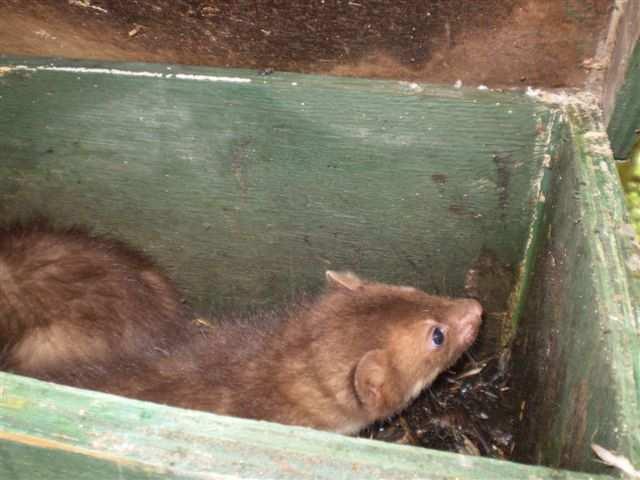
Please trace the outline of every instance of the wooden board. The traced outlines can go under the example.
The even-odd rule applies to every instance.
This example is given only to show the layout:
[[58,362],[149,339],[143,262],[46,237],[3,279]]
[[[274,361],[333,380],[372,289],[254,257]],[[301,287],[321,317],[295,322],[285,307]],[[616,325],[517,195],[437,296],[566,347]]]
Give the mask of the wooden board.
[[6,374],[0,376],[3,394],[0,398],[0,477],[19,480],[56,479],[136,479],[156,478],[189,479],[277,478],[352,479],[436,479],[440,480],[493,478],[516,479],[524,478],[585,480],[609,477],[555,471],[540,467],[531,467],[481,458],[476,458],[331,434],[300,428],[232,418],[173,408],[54,385]]
[[621,43],[616,50],[614,58],[618,60],[619,65],[615,64],[616,69],[622,71],[620,84],[615,92],[615,102],[607,129],[615,157],[621,160],[628,159],[632,149],[639,137],[637,133],[640,129],[640,43],[638,39],[639,31],[637,18],[638,2],[630,2],[635,10],[634,14],[630,13],[627,19],[631,24],[627,36],[621,39]]
[[532,284],[524,309],[516,342],[514,364],[519,374],[514,386],[521,396],[520,403],[524,417],[518,441],[519,456],[532,462],[591,471],[606,468],[594,459],[590,446],[593,441],[628,456],[637,466],[640,462],[640,284],[635,257],[639,251],[634,242],[633,226],[628,225],[622,192],[599,110],[575,99],[565,109],[568,121],[559,132],[567,141],[556,143],[552,153],[552,186],[541,223],[543,243],[539,248],[533,272]]
[[[522,365],[551,367],[532,372],[527,381],[544,395],[524,410],[536,443],[534,460],[593,471],[602,469],[588,453],[593,438],[638,462],[638,397],[637,280],[625,270],[632,241],[618,233],[625,216],[598,114],[567,97],[562,106],[545,104],[522,94],[461,90],[413,84],[279,74],[265,77],[249,72],[146,65],[99,65],[6,59],[0,80],[0,220],[44,212],[62,223],[83,223],[125,239],[154,255],[184,287],[190,300],[205,312],[251,308],[287,301],[299,288],[318,289],[325,268],[349,268],[381,280],[407,282],[435,292],[462,293],[466,270],[488,249],[516,271],[516,284],[509,293],[512,318],[524,318],[522,337],[530,349]],[[596,478],[591,476],[353,439],[308,430],[192,412],[62,387],[4,374],[0,376],[0,434],[3,474],[44,478],[114,478],[239,478],[307,476],[317,478]],[[548,260],[549,246],[569,251],[558,283],[546,282],[540,262]]]
[[526,243],[543,155],[541,148],[547,113],[524,95],[437,88],[415,84],[278,74],[265,77],[251,72],[140,65],[108,65],[93,69],[89,63],[65,63],[61,70],[45,61],[4,61],[10,66],[0,80],[0,219],[28,216],[35,211],[48,214],[63,223],[88,224],[129,241],[154,255],[183,286],[190,301],[205,312],[254,307],[289,300],[299,288],[318,289],[325,269],[351,269],[379,280],[413,284],[431,291],[461,294],[466,271],[483,249],[492,249],[504,264],[518,264]]

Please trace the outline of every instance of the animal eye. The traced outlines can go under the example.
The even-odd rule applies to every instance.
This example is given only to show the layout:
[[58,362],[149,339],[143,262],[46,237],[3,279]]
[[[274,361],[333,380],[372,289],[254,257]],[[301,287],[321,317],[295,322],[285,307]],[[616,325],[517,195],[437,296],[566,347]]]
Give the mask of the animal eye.
[[445,335],[443,331],[440,328],[436,327],[432,332],[432,342],[434,346],[439,347],[443,344],[445,339]]

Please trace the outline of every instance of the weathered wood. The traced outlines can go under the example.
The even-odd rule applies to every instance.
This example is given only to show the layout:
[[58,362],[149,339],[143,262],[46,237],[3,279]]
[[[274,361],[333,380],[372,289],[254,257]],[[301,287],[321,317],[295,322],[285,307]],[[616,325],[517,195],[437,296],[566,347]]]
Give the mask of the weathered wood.
[[[536,129],[545,129],[545,112],[526,96],[420,86],[415,84],[279,74],[263,77],[251,72],[156,66],[110,65],[122,72],[36,70],[47,67],[47,62],[29,61],[29,69],[9,69],[0,80],[0,218],[5,219],[41,210],[63,223],[88,224],[139,245],[161,261],[186,290],[188,298],[203,310],[239,309],[289,300],[298,287],[314,290],[321,284],[325,268],[350,268],[383,281],[411,283],[431,291],[461,294],[466,269],[485,247],[494,250],[503,263],[518,264],[527,238],[541,157]],[[238,77],[248,82],[196,80],[192,77],[176,78],[177,73]],[[69,67],[91,67],[88,63],[65,64]]]
[[[21,436],[13,436],[12,440],[0,439],[0,472],[4,478],[15,480],[78,479],[86,480],[103,479],[123,479],[132,480],[160,478],[165,472],[134,462],[115,457],[106,459],[101,456],[99,452],[88,449],[73,448],[59,442],[46,442],[41,439],[26,438]],[[171,478],[189,478],[176,475]],[[205,478],[216,478],[212,475]]]
[[[615,102],[607,129],[614,154],[617,159],[627,159],[634,145],[639,138],[636,132],[640,127],[640,31],[638,19],[640,8],[637,2],[629,2],[636,5],[633,8],[635,15],[630,13],[626,21],[631,23],[628,34],[620,39],[614,59],[617,59],[620,65],[613,65],[623,73],[623,82],[618,81],[615,93]],[[611,87],[607,85],[604,90],[606,94]]]
[[0,386],[3,392],[0,398],[0,474],[1,478],[50,479],[165,478],[188,479],[243,478],[295,478],[406,479],[417,478],[442,480],[492,478],[517,479],[525,478],[548,479],[567,479],[610,478],[521,465],[347,437],[300,428],[219,416],[136,401],[103,394],[47,384],[39,381],[4,374],[0,378]]
[[636,0],[615,0],[615,4],[611,10],[606,36],[599,45],[593,59],[596,63],[587,80],[587,87],[593,90],[601,91],[601,101],[605,126],[609,124],[615,106],[616,94],[624,82],[629,59],[635,45],[640,36],[640,26],[637,21],[640,11],[640,3]]
[[[640,381],[638,338],[638,280],[626,271],[632,241],[619,232],[625,215],[598,114],[568,97],[563,108],[538,102],[524,95],[430,87],[424,85],[280,74],[264,77],[248,72],[159,66],[70,64],[51,66],[46,61],[6,61],[0,77],[0,220],[44,212],[62,223],[83,223],[125,239],[151,253],[179,280],[191,301],[203,310],[243,309],[287,301],[298,288],[318,289],[325,268],[349,268],[384,281],[410,283],[435,292],[462,293],[466,269],[487,249],[518,272],[508,315],[523,319],[522,346],[515,348],[530,375],[521,382],[531,386],[524,412],[535,441],[533,461],[598,471],[588,448],[593,439],[638,461],[638,385]],[[0,410],[1,474],[27,469],[30,478],[97,478],[157,478],[238,478],[307,476],[317,478],[588,478],[578,474],[353,439],[301,429],[185,411],[0,374]],[[509,342],[512,330],[495,329]]]
[[620,451],[638,465],[640,461],[640,341],[639,280],[629,268],[631,256],[634,252],[632,227],[624,228],[627,219],[621,190],[599,111],[574,99],[564,108],[569,121],[562,130],[569,141],[556,143],[552,153],[553,185],[541,223],[546,243],[539,248],[532,284],[517,340],[515,364],[523,366],[515,386],[521,393],[525,421],[517,444],[523,455],[531,461],[562,467],[593,470],[598,467],[590,448],[592,441]]

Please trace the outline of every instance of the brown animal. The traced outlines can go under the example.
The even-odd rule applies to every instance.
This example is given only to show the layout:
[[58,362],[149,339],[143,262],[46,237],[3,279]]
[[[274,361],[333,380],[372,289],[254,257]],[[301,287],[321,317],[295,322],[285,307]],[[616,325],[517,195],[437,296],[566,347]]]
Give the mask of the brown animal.
[[326,272],[327,288],[318,298],[291,306],[285,311],[263,313],[252,318],[190,319],[171,283],[147,259],[118,242],[94,238],[77,230],[62,232],[40,227],[4,230],[0,235],[0,338],[4,343],[4,369],[48,380],[183,407],[352,434],[371,423],[401,410],[474,342],[480,325],[482,309],[476,300],[435,297],[414,288],[366,281],[349,272]]
[[[44,219],[24,224],[15,224],[0,230],[0,367],[29,375],[40,375],[57,369],[63,364],[80,366],[113,357],[114,352],[152,358],[175,343],[185,338],[184,326],[193,316],[182,300],[180,294],[169,279],[147,257],[116,240],[94,237],[82,228],[54,229]],[[150,346],[149,337],[154,339]]]

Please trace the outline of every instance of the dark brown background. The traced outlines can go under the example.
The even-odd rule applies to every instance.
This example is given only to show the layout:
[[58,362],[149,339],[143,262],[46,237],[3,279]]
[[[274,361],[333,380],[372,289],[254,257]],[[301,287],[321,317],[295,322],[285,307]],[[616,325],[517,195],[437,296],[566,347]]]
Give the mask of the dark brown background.
[[[428,0],[424,1],[308,0],[105,0],[0,0],[0,52],[11,54],[118,60],[132,60],[257,68],[452,83],[459,79],[468,85],[486,84],[492,87],[533,85],[550,87],[579,86],[585,78],[585,62],[594,54],[596,44],[606,26],[611,0]],[[104,8],[105,13],[90,6]]]

